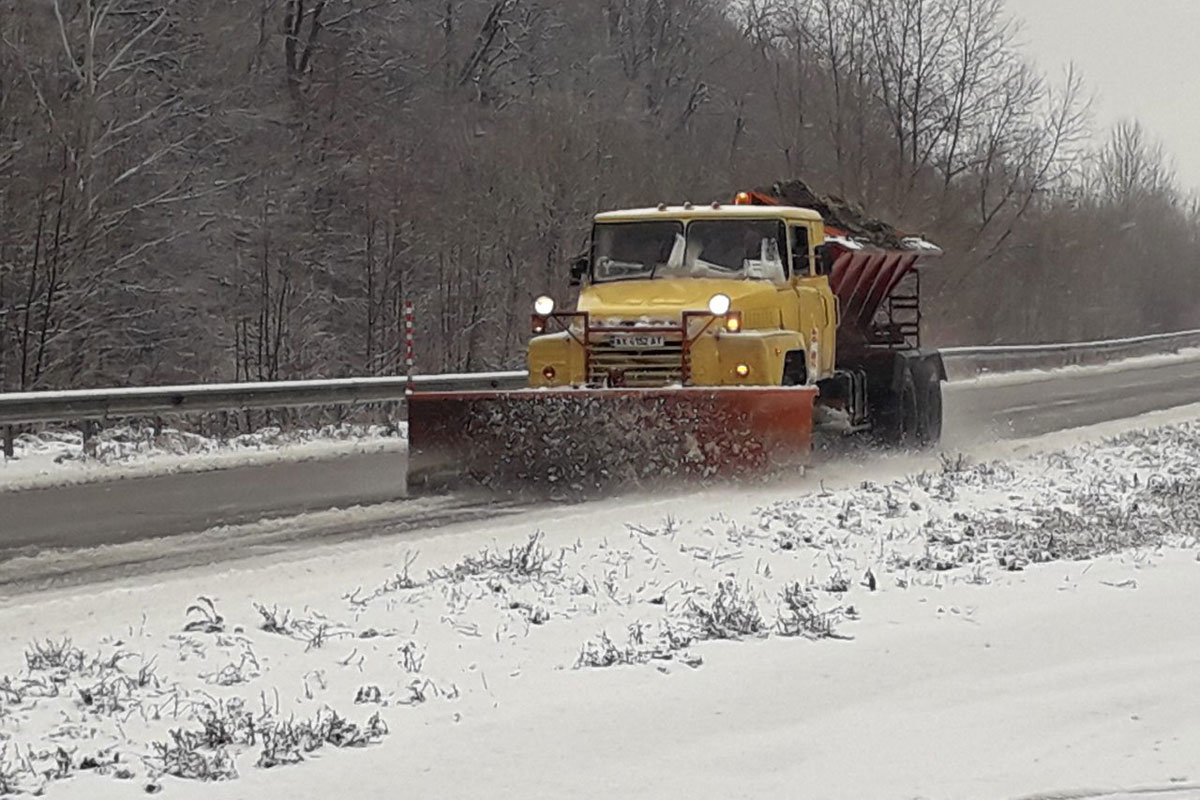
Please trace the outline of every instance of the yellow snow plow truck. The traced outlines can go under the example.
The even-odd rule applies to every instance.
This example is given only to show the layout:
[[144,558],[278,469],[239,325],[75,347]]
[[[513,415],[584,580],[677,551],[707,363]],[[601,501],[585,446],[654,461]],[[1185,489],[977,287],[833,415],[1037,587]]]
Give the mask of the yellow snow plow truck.
[[612,483],[642,483],[668,476],[744,475],[805,464],[810,456],[814,424],[850,433],[869,431],[894,446],[929,446],[940,437],[942,362],[939,353],[920,348],[919,262],[942,252],[934,245],[853,213],[844,203],[812,194],[804,184],[792,181],[765,192],[741,192],[731,204],[667,206],[601,213],[595,218],[589,254],[572,265],[572,285],[581,287],[575,308],[563,311],[546,295],[535,301],[528,357],[528,388],[504,391],[414,392],[409,399],[410,489],[449,479],[501,486],[589,489]]

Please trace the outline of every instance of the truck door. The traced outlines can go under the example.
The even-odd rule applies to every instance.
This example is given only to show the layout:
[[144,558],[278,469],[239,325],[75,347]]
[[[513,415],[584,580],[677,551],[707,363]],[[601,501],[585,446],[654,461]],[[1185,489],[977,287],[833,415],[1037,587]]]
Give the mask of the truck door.
[[794,279],[793,284],[798,295],[799,309],[798,330],[809,344],[813,329],[817,331],[821,377],[832,373],[835,367],[835,346],[838,310],[827,276],[816,274],[816,259],[813,251],[811,231],[807,225],[797,224],[789,226]]

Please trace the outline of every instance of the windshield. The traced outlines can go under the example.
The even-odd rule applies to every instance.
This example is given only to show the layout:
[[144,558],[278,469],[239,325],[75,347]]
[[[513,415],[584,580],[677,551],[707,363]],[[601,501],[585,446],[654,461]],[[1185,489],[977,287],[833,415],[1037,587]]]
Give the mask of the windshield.
[[787,276],[782,254],[786,252],[786,228],[780,220],[694,220],[685,228],[680,221],[664,221],[598,224],[595,228],[593,251],[593,279],[598,282],[640,278],[687,277],[784,280]]
[[595,281],[605,281],[651,277],[666,266],[674,251],[683,249],[676,242],[681,242],[685,226],[679,221],[658,221],[604,224],[595,226],[593,251],[594,277]]

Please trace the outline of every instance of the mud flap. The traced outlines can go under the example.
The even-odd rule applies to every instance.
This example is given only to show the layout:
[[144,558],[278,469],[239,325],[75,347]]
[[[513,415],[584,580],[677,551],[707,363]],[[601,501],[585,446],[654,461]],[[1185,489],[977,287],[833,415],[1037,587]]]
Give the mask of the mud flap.
[[416,393],[409,398],[409,492],[413,493],[438,486],[472,484],[501,489],[589,491],[615,485],[649,485],[675,477],[700,478],[763,473],[807,464],[811,452],[813,405],[818,390],[813,386],[788,387],[522,390],[505,392]]

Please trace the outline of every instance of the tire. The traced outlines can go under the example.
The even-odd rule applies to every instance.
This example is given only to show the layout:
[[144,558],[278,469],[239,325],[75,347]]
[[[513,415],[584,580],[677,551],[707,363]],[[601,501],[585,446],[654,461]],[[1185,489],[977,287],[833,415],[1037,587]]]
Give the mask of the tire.
[[802,349],[786,352],[781,382],[781,386],[797,386],[804,385],[807,381],[807,354]]
[[910,448],[921,445],[921,433],[922,423],[920,399],[915,379],[912,370],[905,369],[899,393],[897,444],[904,448]]
[[920,406],[917,384],[910,366],[906,365],[903,370],[899,387],[888,392],[880,406],[875,410],[877,434],[882,443],[890,447],[909,448],[919,446],[921,425]]
[[918,414],[916,442],[922,448],[932,448],[940,442],[942,432],[943,408],[940,374],[933,364],[924,363],[918,365],[914,375]]

